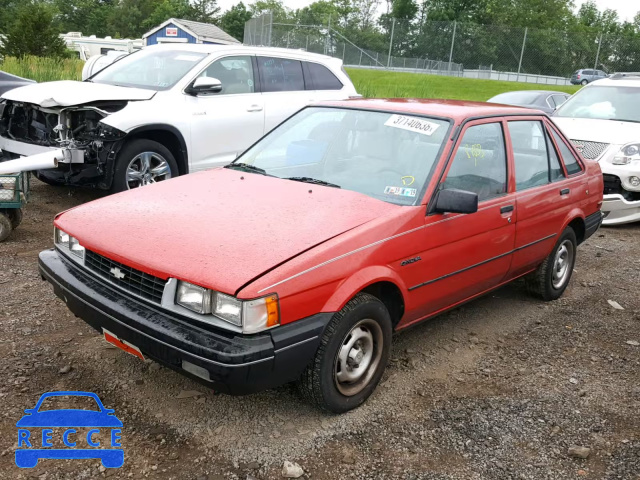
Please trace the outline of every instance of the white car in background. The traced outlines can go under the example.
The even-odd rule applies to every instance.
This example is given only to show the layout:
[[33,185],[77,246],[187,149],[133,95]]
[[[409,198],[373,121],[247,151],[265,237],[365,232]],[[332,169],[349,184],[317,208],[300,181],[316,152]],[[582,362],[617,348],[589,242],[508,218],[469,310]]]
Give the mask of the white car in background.
[[567,100],[553,115],[553,120],[572,141],[585,158],[598,161],[604,176],[604,200],[602,210],[605,216],[603,225],[615,225],[640,221],[640,74],[624,74],[620,73],[587,85]]
[[339,59],[297,50],[229,45],[174,44],[151,46],[120,59],[82,82],[64,81],[36,84],[12,90],[3,95],[0,104],[0,150],[10,159],[66,149],[66,154],[55,169],[37,171],[38,178],[50,184],[85,185],[118,192],[188,173],[228,164],[240,153],[285,119],[308,104],[325,100],[342,100],[359,96]]

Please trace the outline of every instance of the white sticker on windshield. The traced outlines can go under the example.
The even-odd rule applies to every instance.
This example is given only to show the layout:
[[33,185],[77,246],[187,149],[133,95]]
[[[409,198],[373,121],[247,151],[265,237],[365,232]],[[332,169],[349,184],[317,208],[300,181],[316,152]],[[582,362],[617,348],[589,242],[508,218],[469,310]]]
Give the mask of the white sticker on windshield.
[[393,115],[383,124],[386,126],[403,129],[430,136],[438,129],[439,125],[423,119],[410,116],[398,115]]
[[385,194],[402,196],[411,197],[415,197],[417,193],[417,189],[391,186],[386,186],[384,192]]

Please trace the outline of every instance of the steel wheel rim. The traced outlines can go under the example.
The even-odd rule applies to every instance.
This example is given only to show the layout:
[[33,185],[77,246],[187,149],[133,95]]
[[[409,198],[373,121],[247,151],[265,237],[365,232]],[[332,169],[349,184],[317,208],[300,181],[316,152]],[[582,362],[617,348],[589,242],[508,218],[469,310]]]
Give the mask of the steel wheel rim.
[[569,240],[565,240],[559,247],[556,253],[554,260],[552,274],[552,284],[555,289],[559,289],[564,286],[570,276],[573,265],[573,249],[574,251],[573,243]]
[[352,396],[361,392],[370,382],[376,372],[381,361],[383,349],[383,333],[379,324],[371,319],[363,319],[351,328],[342,341],[335,358],[333,373],[335,385],[339,392],[346,396]]
[[171,169],[166,159],[161,155],[156,152],[142,152],[134,157],[128,164],[126,172],[127,189],[137,188],[171,178]]

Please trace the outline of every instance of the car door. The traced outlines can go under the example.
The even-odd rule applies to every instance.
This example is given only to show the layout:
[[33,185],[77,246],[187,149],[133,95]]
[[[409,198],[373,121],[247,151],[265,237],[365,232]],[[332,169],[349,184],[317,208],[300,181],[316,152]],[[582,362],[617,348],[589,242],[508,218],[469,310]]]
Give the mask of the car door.
[[404,323],[410,323],[454,305],[500,284],[508,273],[515,239],[516,209],[514,194],[510,192],[509,185],[507,145],[502,122],[492,119],[471,122],[465,126],[453,151],[443,176],[440,181],[439,189],[450,188],[471,191],[478,194],[478,212],[471,214],[457,214],[451,213],[426,215],[422,236],[423,250],[420,254],[420,270],[413,268],[412,278],[404,279],[412,296],[411,303],[419,307],[407,315]]
[[191,95],[186,96],[186,104],[192,113],[190,171],[203,170],[227,164],[234,160],[236,156],[261,137],[264,131],[264,102],[261,94],[255,87],[255,75],[252,55],[235,55],[219,58],[198,75],[219,79],[222,85],[222,92],[209,94]]
[[563,229],[563,225],[579,194],[580,189],[575,180],[568,182],[566,170],[561,163],[557,148],[548,129],[548,122],[540,118],[509,118],[508,125],[508,132],[513,149],[513,157],[515,178],[516,204],[518,211],[518,219],[516,227],[515,249],[510,270],[510,276],[514,277],[527,272],[536,266],[548,255]]
[[257,61],[263,98],[265,107],[265,134],[294,113],[315,100],[314,91],[306,89],[302,65],[300,60],[289,58],[258,56]]

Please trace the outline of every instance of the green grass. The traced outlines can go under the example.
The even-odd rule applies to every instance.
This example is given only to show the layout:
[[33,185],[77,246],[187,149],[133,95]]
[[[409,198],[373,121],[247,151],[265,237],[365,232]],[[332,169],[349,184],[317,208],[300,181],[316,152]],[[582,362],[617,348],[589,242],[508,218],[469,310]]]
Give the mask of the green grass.
[[475,101],[485,101],[498,94],[515,90],[554,90],[573,94],[580,88],[576,86],[561,86],[538,84],[462,78],[400,72],[360,69],[347,69],[348,73],[353,81],[357,91],[365,97],[389,98],[400,97],[453,99]]
[[82,69],[85,62],[81,60],[73,58],[67,59],[59,59],[28,56],[23,58],[6,57],[0,64],[0,70],[25,78],[31,79],[40,82],[59,80],[81,80]]

